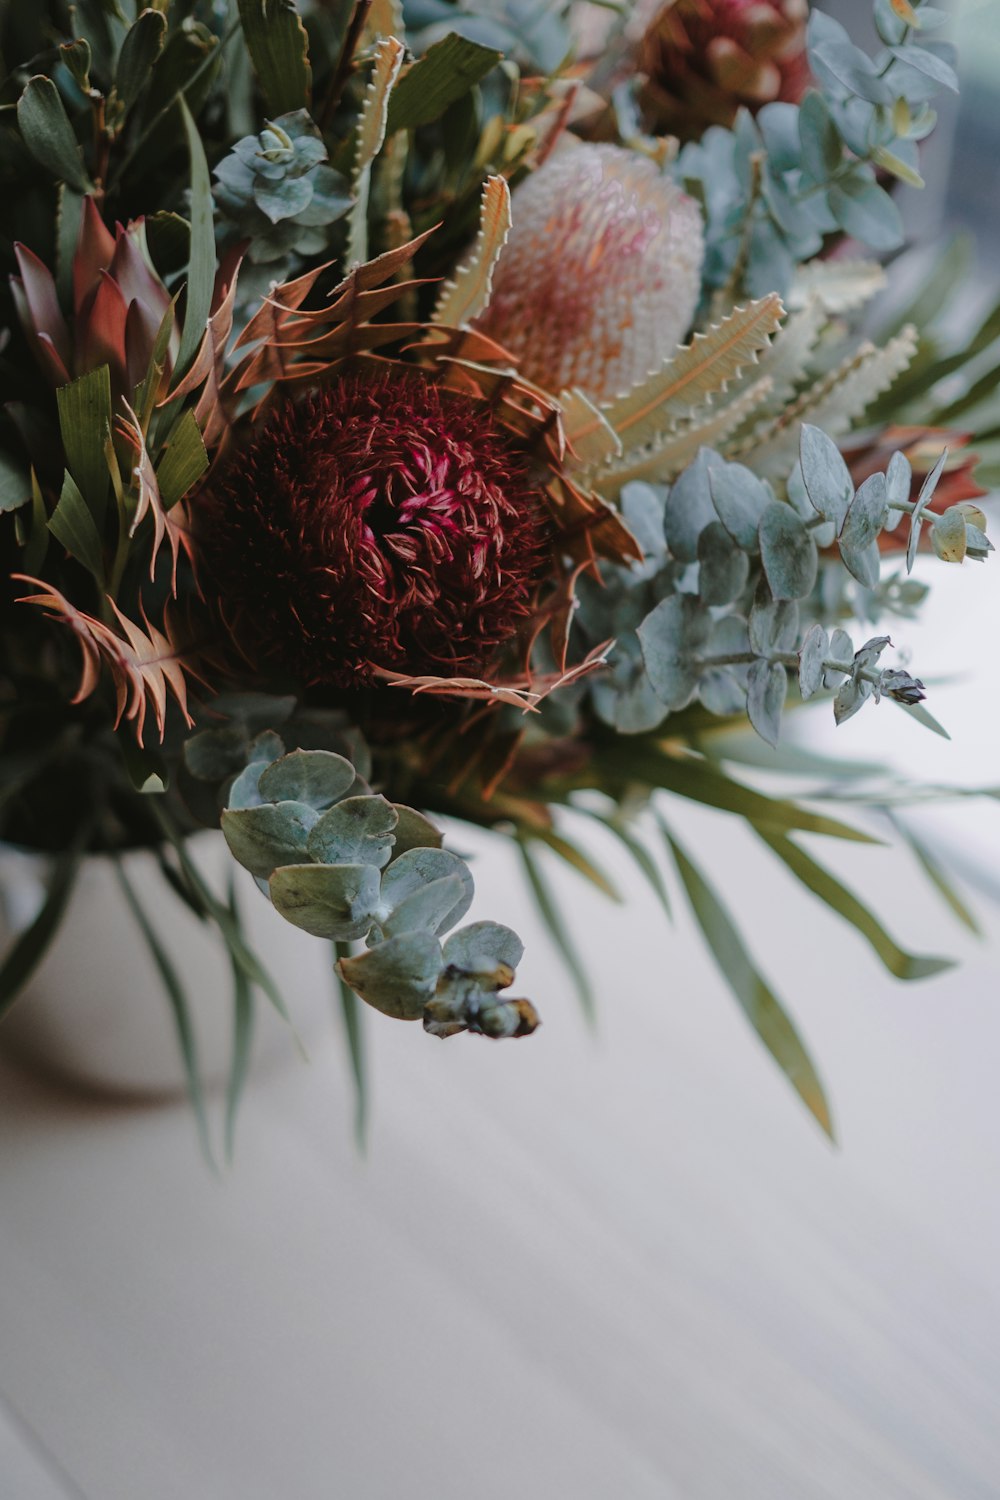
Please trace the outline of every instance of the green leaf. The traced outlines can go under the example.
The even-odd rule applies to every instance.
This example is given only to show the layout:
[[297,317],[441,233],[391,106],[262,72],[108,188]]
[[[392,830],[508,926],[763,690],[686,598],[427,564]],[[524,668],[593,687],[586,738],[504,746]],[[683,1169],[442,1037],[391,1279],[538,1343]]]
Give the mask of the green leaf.
[[481,45],[456,33],[451,33],[433,45],[414,63],[397,84],[389,105],[387,134],[432,123],[438,119],[450,105],[462,97],[504,57],[501,52]]
[[662,906],[668,918],[672,919],[672,912],[668,892],[660,870],[650,852],[638,837],[615,816],[610,816],[588,809],[579,809],[592,817],[611,832],[622,844],[631,855]]
[[323,814],[310,832],[307,846],[310,857],[320,863],[370,863],[381,869],[390,861],[394,846],[394,832],[399,818],[395,810],[381,795],[347,797]]
[[539,913],[574,982],[584,1015],[592,1026],[596,1019],[596,1002],[589,976],[575,947],[549,885],[523,836],[519,835],[518,843],[522,861]]
[[759,524],[773,497],[766,485],[750,470],[739,464],[728,464],[709,470],[709,480],[713,503],[720,520],[739,547],[749,554],[757,554]]
[[239,15],[248,50],[271,114],[278,115],[309,107],[311,94],[311,70],[308,53],[308,34],[292,0],[238,0]]
[[[225,904],[218,900],[191,858],[184,839],[160,803],[162,799],[152,800],[155,815],[180,864],[182,874],[196,902],[216,924],[231,955],[251,982],[264,992],[280,1016],[292,1027],[291,1017],[283,998],[272,977],[246,942],[240,927]],[[293,1027],[292,1029],[300,1050],[304,1052]]]
[[[254,1023],[253,990],[245,972],[230,953],[233,981],[233,1019],[232,1050],[226,1086],[225,1127],[225,1148],[227,1160],[231,1161],[234,1153],[236,1119],[251,1059]],[[234,882],[231,878],[229,888],[229,908],[234,922],[239,928],[240,919],[236,898]]]
[[81,194],[95,191],[84,167],[80,148],[56,86],[50,78],[37,74],[29,80],[17,103],[18,124],[26,146],[36,160],[57,178]]
[[209,459],[199,425],[192,409],[183,412],[171,431],[156,470],[157,481],[163,508],[168,510],[190,490],[208,468]]
[[444,965],[440,942],[428,932],[410,932],[390,939],[354,957],[344,957],[339,960],[338,973],[366,1002],[386,1015],[396,1019],[415,1020],[421,1017],[425,1004],[433,995]]
[[167,29],[167,19],[162,11],[147,8],[142,11],[128,31],[123,41],[115,72],[115,88],[127,111],[136,102],[146,85],[152,68],[162,48]]
[[215,1169],[198,1057],[196,1035],[192,1024],[188,1000],[176,969],[130,883],[120,862],[116,858],[115,871],[121,888],[160,975],[172,1012],[184,1069],[187,1092],[194,1111],[201,1148],[206,1161]]
[[254,875],[267,879],[278,866],[296,864],[305,861],[308,836],[317,818],[315,810],[302,802],[284,801],[279,804],[270,803],[238,809],[228,808],[221,815],[221,827],[232,856]]
[[474,884],[471,873],[463,860],[449,851],[427,848],[416,848],[408,851],[392,862],[383,874],[381,884],[381,899],[383,904],[393,909],[393,915],[412,896],[423,888],[450,877],[456,877],[460,884],[454,888],[454,899],[442,914],[435,927],[446,929],[459,921],[469,909],[474,895]]
[[782,664],[759,658],[748,671],[746,707],[749,720],[756,732],[772,747],[776,747],[780,736],[780,725],[787,689],[787,674]]
[[323,809],[335,802],[350,789],[356,778],[354,767],[346,758],[333,752],[318,750],[295,750],[283,756],[272,764],[261,776],[259,787],[261,796],[273,802],[292,801],[303,803],[317,810]]
[[954,966],[952,960],[929,956],[914,956],[901,949],[888,934],[867,907],[826,869],[790,839],[772,830],[758,827],[757,833],[801,883],[836,913],[853,926],[869,943],[888,971],[900,980],[913,980],[933,976]]
[[287,921],[315,936],[342,941],[350,941],[366,936],[372,927],[379,904],[379,873],[375,866],[367,864],[323,865],[301,863],[284,865],[273,871],[269,883],[270,896],[275,908]]
[[102,366],[59,388],[56,393],[61,433],[68,467],[90,509],[98,530],[102,528],[109,478],[105,446],[112,430],[112,405],[109,366]]
[[656,755],[644,763],[643,757],[638,757],[634,770],[636,776],[646,780],[648,784],[725,811],[738,813],[752,823],[783,829],[797,829],[863,843],[879,843],[872,836],[839,821],[807,810],[790,801],[771,798],[735,780],[704,762]]
[[904,824],[890,812],[889,817],[899,835],[906,841],[928,878],[941,895],[957,919],[975,936],[982,937],[982,930],[976,918],[951,881],[947,873],[933,851]]
[[695,917],[704,935],[708,948],[752,1026],[762,1042],[826,1134],[833,1140],[833,1128],[828,1103],[814,1065],[792,1022],[765,980],[758,971],[724,905],[666,828],[664,832]]
[[804,525],[790,505],[774,501],[765,511],[759,523],[759,542],[763,567],[772,595],[777,602],[807,598],[811,593],[818,573],[818,553],[815,543]]
[[54,862],[43,905],[31,923],[16,939],[5,955],[0,970],[0,1020],[28,981],[43,957],[57,930],[71,895],[86,839],[89,835],[89,829],[80,833],[71,846],[60,854]]
[[846,177],[829,188],[827,199],[830,210],[839,225],[850,234],[875,250],[889,250],[897,248],[903,239],[902,222],[899,209],[893,200],[875,181],[859,177]]
[[8,454],[0,451],[0,513],[10,512],[30,503],[32,497],[30,472],[16,463]]
[[838,534],[842,527],[854,494],[854,487],[849,470],[837,445],[823,430],[809,423],[803,423],[800,432],[800,461],[804,483],[810,502],[819,515],[834,523]]
[[356,992],[347,984],[340,971],[337,961],[350,956],[350,946],[344,943],[334,943],[334,971],[347,1043],[355,1094],[354,1132],[358,1149],[364,1153],[367,1143],[368,1113],[368,1093],[363,1021]]
[[87,568],[103,592],[105,579],[102,540],[86,502],[71,475],[66,472],[58,504],[48,522],[48,528],[54,537],[64,546],[68,553]]
[[216,266],[214,224],[214,204],[208,167],[200,132],[185,99],[182,94],[178,100],[188,144],[191,176],[191,231],[184,319],[179,349],[173,372],[174,385],[178,384],[197,354],[210,316],[214,287]]
[[618,904],[622,904],[622,896],[607,876],[582,851],[563,836],[550,829],[538,827],[530,829],[530,837],[543,842],[602,893]]

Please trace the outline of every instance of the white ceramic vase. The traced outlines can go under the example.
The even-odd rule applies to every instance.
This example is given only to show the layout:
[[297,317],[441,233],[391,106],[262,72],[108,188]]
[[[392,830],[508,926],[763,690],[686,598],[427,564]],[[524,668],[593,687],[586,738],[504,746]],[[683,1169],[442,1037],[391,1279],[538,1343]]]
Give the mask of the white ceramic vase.
[[[58,933],[26,988],[0,1023],[0,1048],[55,1077],[102,1092],[136,1096],[173,1096],[185,1090],[185,1077],[175,1024],[162,979],[108,857],[94,854],[84,861]],[[189,1003],[202,1077],[208,1085],[226,1078],[232,1050],[233,982],[229,956],[215,927],[201,922],[167,884],[151,851],[135,849],[122,858],[126,876],[175,967]],[[297,1034],[308,1047],[334,1028],[335,993],[330,945],[295,929],[276,913],[246,872],[236,867],[220,834],[208,831],[192,835],[187,846],[203,877],[221,898],[235,868],[238,903],[249,943],[275,979],[292,1013]],[[0,939],[4,952],[34,917],[43,901],[47,864],[43,856],[6,848],[0,850]],[[255,1008],[254,1063],[283,1054],[292,1060],[299,1056],[291,1030],[259,993]]]

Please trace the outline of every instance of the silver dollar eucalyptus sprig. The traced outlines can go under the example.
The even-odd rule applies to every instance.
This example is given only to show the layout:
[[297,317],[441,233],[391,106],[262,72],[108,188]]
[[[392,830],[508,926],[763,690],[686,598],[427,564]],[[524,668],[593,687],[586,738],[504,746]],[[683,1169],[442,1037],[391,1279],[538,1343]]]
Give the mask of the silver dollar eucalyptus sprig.
[[903,454],[894,454],[885,473],[872,474],[856,490],[838,446],[820,428],[802,425],[799,462],[790,477],[785,500],[751,470],[705,449],[671,487],[631,484],[623,492],[623,513],[642,541],[647,559],[640,568],[606,568],[603,587],[583,587],[578,623],[590,639],[617,639],[606,673],[588,688],[596,715],[623,733],[646,732],[696,700],[717,715],[746,713],[759,735],[776,745],[791,671],[804,700],[831,691],[837,724],[851,717],[866,702],[888,698],[912,709],[931,728],[940,728],[920,706],[924,685],[904,669],[878,665],[890,637],[877,636],[856,649],[847,631],[822,624],[821,553],[828,553],[873,599],[879,596],[883,555],[877,538],[910,517],[906,567],[912,569],[923,528],[929,523],[932,549],[943,561],[983,560],[991,550],[981,509],[964,501],[937,515],[928,510],[948,456],[944,452],[913,501],[911,467]]
[[[281,915],[299,929],[339,944],[363,943],[360,953],[339,958],[337,972],[366,1002],[392,1018],[422,1021],[426,1030],[443,1038],[465,1030],[494,1038],[523,1036],[535,1029],[539,1019],[530,1001],[502,996],[514,980],[524,945],[511,929],[489,921],[475,922],[441,939],[469,910],[474,890],[473,878],[463,859],[441,847],[441,832],[419,812],[375,794],[347,758],[326,750],[294,750],[276,757],[256,756],[232,783],[221,823],[231,853],[256,879]],[[274,750],[271,736],[261,749]]]

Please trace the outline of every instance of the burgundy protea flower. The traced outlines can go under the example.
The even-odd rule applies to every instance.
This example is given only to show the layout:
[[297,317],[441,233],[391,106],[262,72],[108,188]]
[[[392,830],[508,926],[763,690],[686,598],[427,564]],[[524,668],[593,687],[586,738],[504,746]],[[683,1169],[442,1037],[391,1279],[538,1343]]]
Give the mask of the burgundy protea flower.
[[496,267],[490,302],[475,326],[516,355],[521,373],[553,394],[577,386],[595,400],[606,401],[626,392],[668,359],[689,328],[700,293],[703,233],[699,208],[649,158],[616,146],[587,144],[561,150],[517,187],[512,197],[512,230]]
[[[14,303],[28,342],[51,384],[57,387],[106,363],[110,368],[113,397],[131,397],[136,385],[146,377],[158,332],[171,302],[170,295],[149,261],[143,219],[117,226],[114,236],[105,225],[92,198],[85,198],[72,270],[73,316],[69,323],[60,308],[54,277],[41,260],[21,243],[14,246],[21,276],[10,278]],[[179,339],[174,329],[164,360],[164,378],[168,378]]]
[[370,681],[378,670],[456,674],[480,670],[529,613],[545,550],[546,512],[526,455],[486,404],[442,386],[418,369],[391,364],[343,377],[298,401],[284,400],[196,506],[195,526],[203,586],[215,593],[228,627],[244,652],[311,683],[348,686]]
[[755,112],[770,101],[799,102],[810,80],[806,48],[807,0],[669,0],[652,20],[638,46],[637,67],[647,78],[642,101],[652,127],[687,140],[699,138],[710,124],[730,126],[741,106]]

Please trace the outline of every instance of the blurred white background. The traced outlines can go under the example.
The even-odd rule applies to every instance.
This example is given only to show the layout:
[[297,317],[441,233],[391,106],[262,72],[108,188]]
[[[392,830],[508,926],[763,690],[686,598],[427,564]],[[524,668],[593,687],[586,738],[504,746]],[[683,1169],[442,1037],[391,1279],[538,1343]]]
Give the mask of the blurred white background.
[[[441,1047],[410,1026],[369,1024],[374,1121],[366,1160],[352,1147],[350,1082],[335,1021],[307,1067],[292,1056],[253,1081],[244,1106],[235,1168],[219,1182],[203,1170],[185,1106],[137,1108],[70,1096],[0,1063],[0,1498],[21,1500],[660,1500],[996,1500],[1000,1493],[1000,1258],[999,918],[986,889],[999,887],[998,803],[975,800],[928,811],[920,827],[950,842],[971,870],[967,892],[988,934],[977,944],[947,913],[903,852],[822,847],[823,858],[871,898],[900,942],[961,958],[961,968],[910,987],[890,980],[860,939],[778,872],[763,848],[724,817],[683,804],[670,813],[687,845],[715,876],[817,1059],[834,1109],[839,1146],[828,1144],[758,1045],[693,931],[679,891],[673,929],[612,842],[588,831],[630,902],[616,909],[573,875],[552,873],[593,977],[601,1015],[589,1032],[503,841],[475,838],[479,914],[502,913],[529,941],[518,986],[541,1001],[546,1024],[532,1041],[496,1047],[467,1038]],[[935,739],[886,704],[839,730],[836,751],[878,758],[919,779],[967,787],[999,781],[996,643],[1000,638],[1000,588],[992,566],[946,571],[928,560],[920,568],[935,587],[922,624],[893,632],[927,679],[964,672],[966,681],[934,687],[933,708],[954,738]],[[980,231],[982,282],[995,278],[1000,217],[1000,5],[968,0],[958,15],[966,84],[961,114],[941,127],[934,191],[918,212]],[[834,728],[825,711],[801,716],[801,737],[829,750]]]

